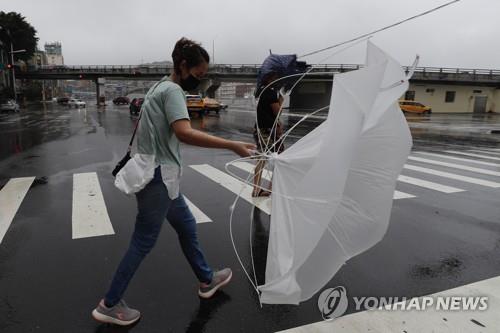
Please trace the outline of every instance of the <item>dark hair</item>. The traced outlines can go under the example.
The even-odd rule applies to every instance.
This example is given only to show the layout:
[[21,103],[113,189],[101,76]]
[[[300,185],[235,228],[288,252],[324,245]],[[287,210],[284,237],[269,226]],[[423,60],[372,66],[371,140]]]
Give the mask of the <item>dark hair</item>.
[[262,81],[265,85],[267,85],[276,80],[280,77],[279,73],[275,71],[272,71],[265,75]]
[[208,63],[210,59],[208,54],[206,50],[200,44],[184,37],[176,42],[174,49],[172,53],[172,57],[174,65],[174,69],[177,74],[181,73],[180,72],[180,66],[183,60],[186,60],[186,65],[188,69],[195,67],[202,63],[204,61]]

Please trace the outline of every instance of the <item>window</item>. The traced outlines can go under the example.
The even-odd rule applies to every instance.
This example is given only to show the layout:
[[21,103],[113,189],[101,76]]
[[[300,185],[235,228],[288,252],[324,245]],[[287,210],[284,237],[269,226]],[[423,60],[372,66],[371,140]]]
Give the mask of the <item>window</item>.
[[479,94],[482,93],[482,90],[473,90],[474,95],[475,94]]
[[454,91],[446,91],[445,102],[446,103],[453,103],[455,100],[456,92]]
[[411,100],[411,101],[415,100],[415,91],[407,91],[405,95],[405,100]]
[[426,92],[429,93],[434,93],[435,91],[435,89],[433,88],[430,88],[426,89]]

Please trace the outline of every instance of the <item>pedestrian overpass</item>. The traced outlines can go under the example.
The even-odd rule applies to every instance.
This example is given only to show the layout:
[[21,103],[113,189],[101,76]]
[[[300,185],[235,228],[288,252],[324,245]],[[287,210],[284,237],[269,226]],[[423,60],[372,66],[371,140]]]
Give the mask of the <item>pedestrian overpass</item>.
[[[29,68],[23,71],[16,71],[16,78],[26,80],[93,80],[96,84],[97,98],[99,98],[103,83],[102,78],[117,80],[156,80],[172,72],[173,65],[156,66],[150,65],[119,65],[53,66],[49,65]],[[303,105],[319,105],[323,106],[328,104],[333,75],[359,69],[363,65],[349,64],[311,65],[310,72],[292,95],[290,103],[299,108]],[[500,70],[423,67],[417,67],[413,76],[411,82],[427,84],[431,83],[442,84],[500,87]],[[207,76],[201,83],[200,89],[212,98],[222,82],[255,82],[260,68],[260,64],[214,64],[209,67]],[[404,70],[409,73],[410,68],[405,65]]]

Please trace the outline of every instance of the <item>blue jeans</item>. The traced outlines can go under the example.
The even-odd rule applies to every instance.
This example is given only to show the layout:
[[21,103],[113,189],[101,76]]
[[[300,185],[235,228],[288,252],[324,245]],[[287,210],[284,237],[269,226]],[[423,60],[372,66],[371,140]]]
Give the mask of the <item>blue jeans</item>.
[[105,305],[112,306],[119,302],[135,272],[144,258],[151,250],[155,244],[165,218],[168,220],[177,233],[183,252],[199,281],[205,283],[211,283],[213,273],[206,262],[198,242],[196,230],[196,221],[181,194],[175,200],[171,200],[168,195],[168,191],[162,180],[159,166],[155,171],[153,180],[142,190],[136,193],[138,207],[135,228],[128,250],[120,263],[112,281],[110,288],[105,297]]

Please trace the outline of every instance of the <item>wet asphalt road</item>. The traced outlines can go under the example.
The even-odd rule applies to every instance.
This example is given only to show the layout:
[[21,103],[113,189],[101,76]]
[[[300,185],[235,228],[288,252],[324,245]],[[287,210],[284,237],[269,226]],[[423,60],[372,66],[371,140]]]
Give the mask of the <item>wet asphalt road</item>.
[[[135,199],[119,192],[114,186],[111,171],[123,154],[136,119],[130,117],[126,106],[97,109],[91,105],[85,110],[68,109],[60,106],[33,106],[16,114],[0,114],[0,187],[13,177],[37,176],[0,245],[0,332],[272,332],[322,320],[315,297],[299,306],[259,306],[258,299],[235,258],[229,236],[229,207],[235,195],[187,166],[206,163],[223,171],[225,163],[236,157],[230,152],[183,146],[185,168],[181,191],[214,222],[198,224],[199,239],[209,262],[213,267],[232,267],[234,280],[211,300],[201,301],[197,295],[197,282],[182,254],[175,233],[166,223],[155,248],[140,267],[125,296],[129,304],[141,310],[144,318],[132,328],[119,328],[95,323],[89,314],[106,290],[132,234],[136,211]],[[463,192],[447,194],[398,181],[397,190],[412,194],[414,198],[395,200],[389,229],[383,241],[368,251],[350,260],[327,286],[345,286],[350,296],[410,296],[424,295],[500,275],[500,190],[405,169],[404,175],[460,188]],[[500,115],[435,115],[408,117],[414,138],[414,150],[466,158],[446,151],[463,151],[475,148],[486,151],[500,148],[500,135],[489,134],[490,130],[500,128]],[[72,206],[73,174],[96,171],[115,234],[90,238],[72,239]],[[234,235],[244,262],[250,267],[250,245],[255,255],[257,276],[261,283],[264,275],[269,217],[256,209],[252,245],[248,239],[251,205],[241,201],[235,212]],[[237,100],[219,115],[193,119],[193,125],[210,133],[232,139],[250,140],[254,114],[249,103]],[[499,177],[433,165],[431,169],[498,182]],[[290,139],[289,145],[320,123],[324,117],[320,116],[301,124]],[[479,166],[469,162],[448,160],[444,157],[432,157],[437,161],[457,163],[500,172],[499,166]],[[292,115],[283,117],[284,124],[293,124],[300,118]],[[413,166],[431,167],[425,163],[414,160]]]

